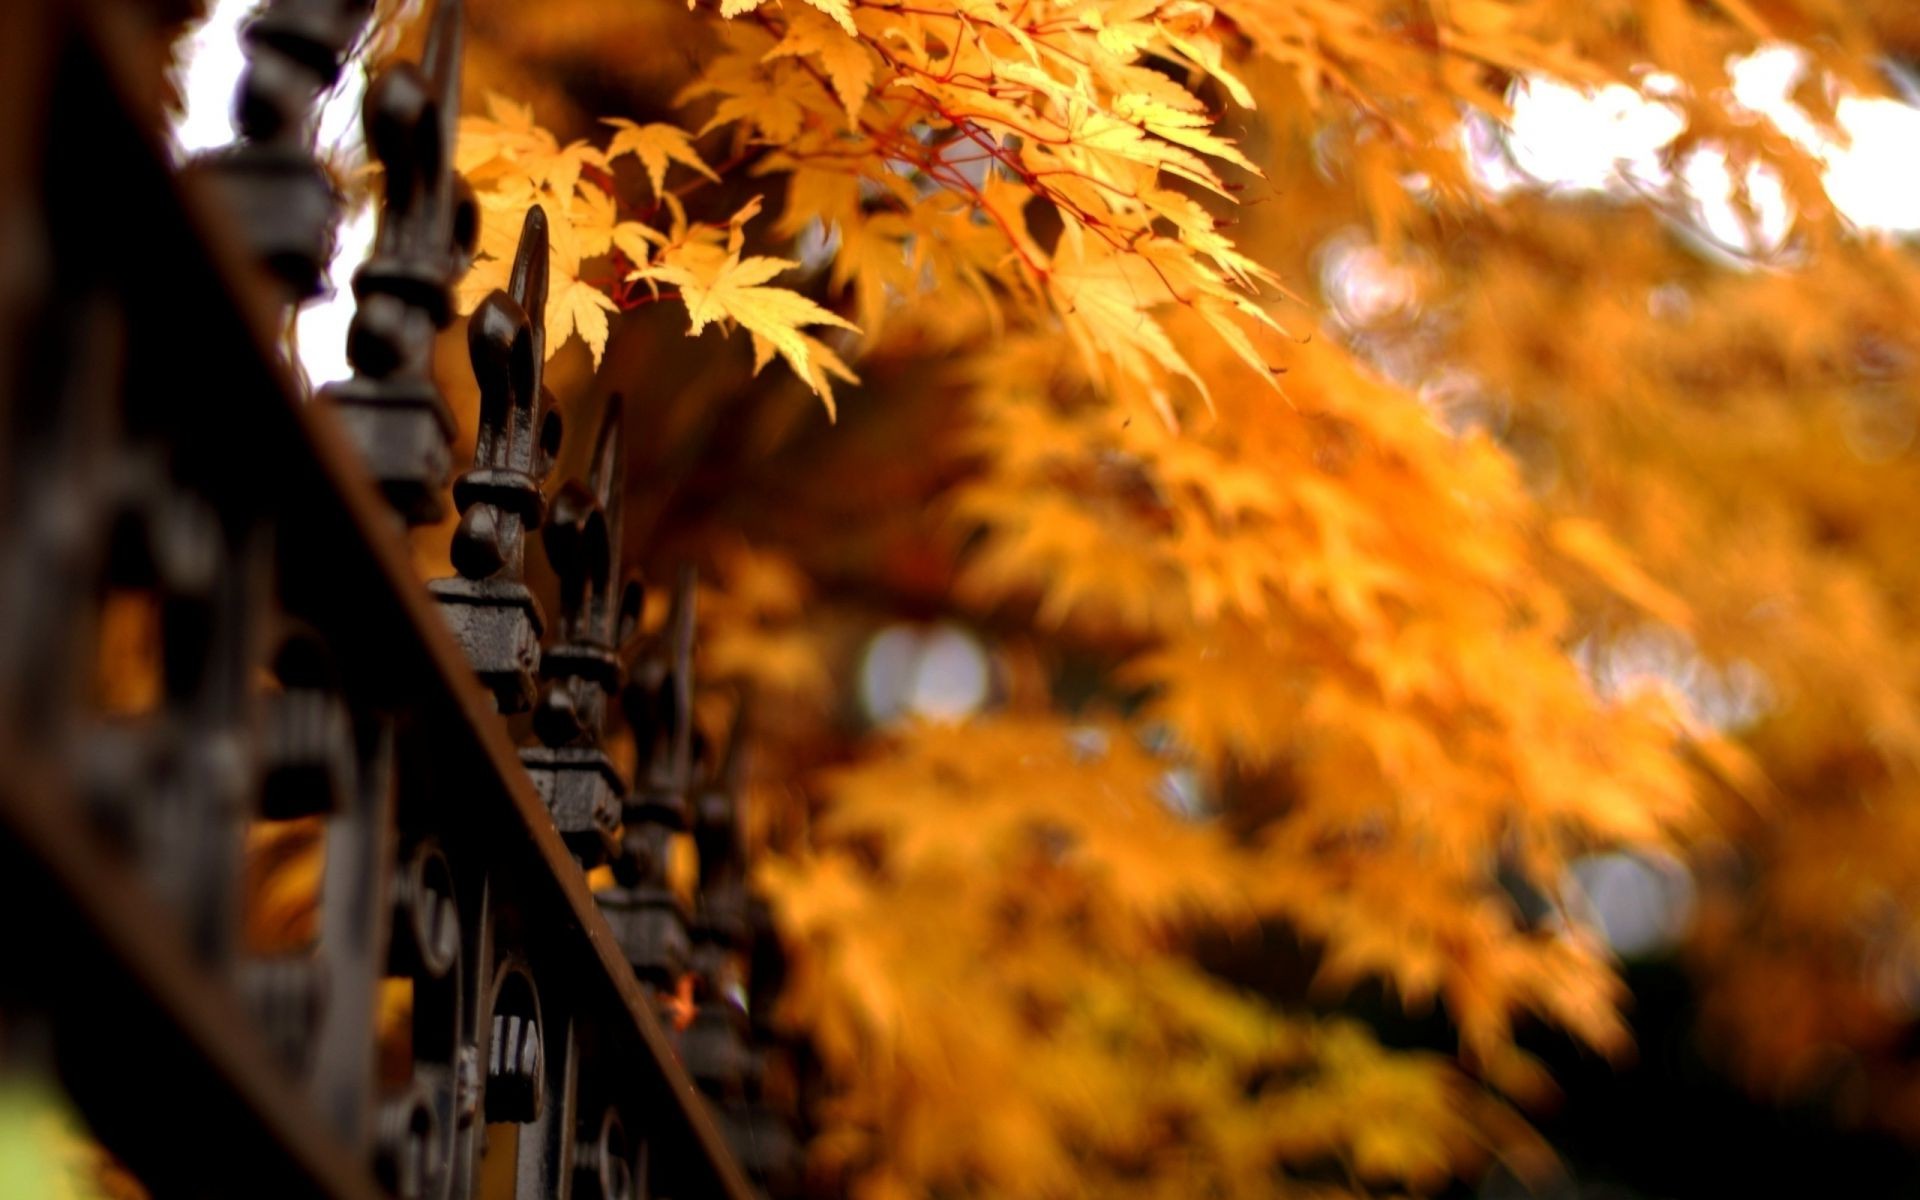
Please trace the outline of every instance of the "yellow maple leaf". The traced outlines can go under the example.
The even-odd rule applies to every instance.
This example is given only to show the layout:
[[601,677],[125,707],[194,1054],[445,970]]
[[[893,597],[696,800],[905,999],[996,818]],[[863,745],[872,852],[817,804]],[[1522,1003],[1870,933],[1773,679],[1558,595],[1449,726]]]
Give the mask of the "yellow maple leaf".
[[[831,420],[837,421],[837,406],[831,384],[835,378],[850,384],[859,384],[859,378],[830,346],[803,333],[800,338],[806,351],[806,358],[803,364],[790,363],[821,399]],[[754,371],[756,375],[780,349],[773,341],[757,332],[752,332],[755,357]]]
[[666,172],[670,162],[677,162],[718,183],[719,177],[692,146],[690,134],[681,127],[664,123],[639,124],[630,120],[617,118],[603,118],[603,122],[617,130],[605,153],[608,162],[630,153],[639,159],[646,171],[655,196],[662,194]]
[[[1067,330],[1091,369],[1097,373],[1109,365],[1121,375],[1146,382],[1162,373],[1186,379],[1211,404],[1207,386],[1149,309],[1174,298],[1139,258],[1113,253],[1086,238],[1071,226],[1064,233],[1049,284]],[[1157,408],[1171,420],[1169,403],[1156,385],[1153,389]]]
[[464,117],[459,123],[455,167],[477,187],[516,176],[530,183],[546,187],[563,200],[571,195],[585,165],[605,166],[603,152],[581,140],[561,146],[555,137],[535,121],[531,108],[494,92],[485,98],[490,117]]
[[548,297],[546,313],[547,344],[550,349],[559,345],[570,335],[577,333],[589,349],[595,366],[600,363],[610,331],[609,314],[618,311],[618,306],[601,291],[576,277],[570,277],[558,282]]
[[836,96],[846,110],[849,126],[854,126],[859,111],[871,90],[875,68],[873,54],[848,27],[836,28],[820,11],[813,8],[800,8],[792,12],[785,35],[777,45],[766,54],[765,60],[810,55],[818,60]]
[[[653,264],[636,269],[627,278],[678,287],[690,319],[689,336],[698,336],[710,323],[723,322],[741,326],[779,354],[833,412],[828,373],[855,382],[846,365],[824,345],[800,332],[805,326],[826,325],[859,332],[852,323],[793,290],[765,285],[774,277],[798,265],[795,261],[767,256],[741,256],[741,227],[759,208],[757,199],[734,217],[724,257],[711,244],[694,241],[665,248]],[[770,357],[762,354],[759,366]]]
[[615,198],[581,172],[586,165],[605,166],[608,156],[583,141],[560,147],[552,135],[535,123],[530,109],[500,95],[488,95],[490,118],[468,118],[462,122],[459,158],[472,173],[481,220],[475,265],[457,286],[457,301],[467,311],[492,290],[505,287],[525,212],[538,203],[547,214],[549,235],[549,292],[545,309],[546,351],[549,357],[576,333],[599,365],[610,331],[609,314],[619,309],[611,298],[580,278],[582,261],[607,254],[616,246],[644,262],[647,235],[636,222],[620,222]]

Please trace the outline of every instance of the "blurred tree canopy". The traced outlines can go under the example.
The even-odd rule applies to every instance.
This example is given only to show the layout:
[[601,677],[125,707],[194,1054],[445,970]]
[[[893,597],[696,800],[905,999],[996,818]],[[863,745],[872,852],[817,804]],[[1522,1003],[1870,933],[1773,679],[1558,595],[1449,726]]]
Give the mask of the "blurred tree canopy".
[[[1515,1033],[1546,1022],[1607,1056],[1628,1054],[1618,970],[1573,865],[1611,850],[1682,862],[1698,897],[1684,956],[1719,1066],[1767,1097],[1826,1087],[1844,1061],[1870,1119],[1920,1136],[1920,1080],[1904,1050],[1920,990],[1920,565],[1912,550],[1920,277],[1909,246],[1851,224],[1824,190],[1822,150],[1736,99],[1735,66],[1763,47],[1798,47],[1794,112],[1833,138],[1845,97],[1889,94],[1886,61],[1920,54],[1914,6],[1820,0],[474,0],[460,163],[483,201],[482,258],[462,288],[466,304],[498,284],[528,204],[552,218],[551,380],[568,406],[596,387],[624,392],[633,429],[628,559],[703,564],[704,677],[753,694],[755,855],[793,966],[781,1018],[811,1049],[812,1179],[856,1196],[1247,1196],[1439,1189],[1498,1160],[1524,1177],[1552,1163],[1522,1114],[1555,1090]],[[1526,178],[1499,133],[1527,79],[1631,88],[1675,117],[1638,187],[1564,189]],[[1337,1003],[1357,983],[1443,1015],[1457,1038],[1447,1054],[1390,1051]],[[1198,944],[1252,945],[1278,927],[1309,949],[1310,972],[1255,991],[1201,966]],[[1722,163],[1735,238],[1702,217],[1688,162]],[[986,662],[984,695],[928,696],[972,654]],[[471,395],[456,337],[447,346],[448,387]]]

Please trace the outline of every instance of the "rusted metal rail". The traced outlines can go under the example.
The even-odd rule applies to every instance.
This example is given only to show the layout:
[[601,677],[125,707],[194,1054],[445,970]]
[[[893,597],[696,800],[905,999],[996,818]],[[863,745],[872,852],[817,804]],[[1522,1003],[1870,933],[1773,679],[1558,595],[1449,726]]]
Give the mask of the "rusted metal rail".
[[[368,16],[363,0],[272,0],[250,26],[236,146],[176,171],[139,98],[123,8],[77,1],[20,8],[2,17],[0,165],[6,251],[0,258],[0,888],[0,1056],[45,1058],[101,1138],[157,1196],[745,1198],[790,1188],[794,1147],[781,1122],[755,1107],[747,999],[772,985],[742,972],[769,952],[740,868],[738,742],[701,753],[692,728],[693,587],[675,582],[675,618],[650,641],[637,637],[640,589],[619,567],[624,461],[617,403],[571,432],[591,442],[582,479],[545,485],[562,444],[558,415],[540,380],[545,243],[539,210],[529,213],[512,285],[483,302],[468,329],[483,400],[474,463],[452,481],[456,428],[427,368],[474,238],[473,204],[451,167],[461,16],[459,0],[441,0],[423,63],[392,66],[368,89],[367,126],[386,188],[375,254],[354,280],[353,379],[305,399],[274,337],[287,309],[320,287],[336,198],[310,156],[312,110]],[[325,862],[311,938],[265,953],[242,938],[247,839],[270,822],[305,822]],[[426,587],[415,576],[402,529],[440,516],[449,485],[462,519],[451,552],[457,575]],[[703,877],[691,912],[666,881],[667,840],[690,830],[698,841]],[[551,628],[521,573],[524,546],[538,535],[561,580]],[[637,782],[617,769],[602,740],[619,711],[641,750]],[[688,980],[699,1006],[684,1036],[662,1019],[661,998]],[[117,697],[111,672],[146,649],[146,694]],[[502,713],[532,710],[532,745],[516,745]],[[596,897],[584,869],[605,862],[618,881]],[[383,1047],[381,1013],[411,1013]]]

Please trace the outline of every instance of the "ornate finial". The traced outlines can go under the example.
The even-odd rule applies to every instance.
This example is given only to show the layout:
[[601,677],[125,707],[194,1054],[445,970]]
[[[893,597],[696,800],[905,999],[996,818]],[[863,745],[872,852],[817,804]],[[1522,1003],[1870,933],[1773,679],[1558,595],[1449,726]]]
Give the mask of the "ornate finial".
[[558,577],[561,609],[557,644],[546,650],[541,667],[546,686],[533,720],[543,742],[553,746],[573,744],[585,739],[598,743],[607,698],[619,687],[621,672],[616,650],[638,624],[640,597],[638,583],[631,583],[617,603],[614,591],[620,556],[625,469],[620,396],[610,397],[594,446],[587,480],[568,479],[555,496],[543,538],[549,561]]
[[695,579],[690,567],[680,574],[667,624],[630,671],[620,699],[639,752],[638,780],[626,803],[621,851],[612,864],[621,885],[596,895],[628,959],[642,981],[659,990],[671,992],[688,969],[691,953],[686,913],[668,878],[672,835],[686,828],[693,745],[692,663]]
[[468,337],[471,361],[482,394],[473,466],[456,481],[453,495],[462,515],[452,547],[453,563],[463,576],[477,580],[500,572],[518,580],[523,568],[525,531],[539,527],[545,511],[540,486],[559,448],[560,420],[544,387],[545,308],[548,286],[548,224],[542,207],[534,205],[525,216],[506,292],[495,290],[478,305],[470,319]]
[[547,557],[559,579],[561,609],[556,640],[543,654],[540,671],[544,687],[532,721],[543,746],[522,750],[522,756],[547,802],[560,833],[584,864],[597,865],[613,852],[625,784],[601,745],[607,698],[619,688],[622,674],[617,650],[639,625],[641,593],[637,582],[628,583],[615,603],[614,584],[618,576],[625,469],[620,396],[610,396],[595,442],[587,480],[569,479],[555,496],[543,535]]
[[[746,871],[745,822],[745,745],[748,734],[745,701],[736,711],[721,760],[703,781],[693,804],[692,829],[700,866],[700,890],[697,916],[693,933],[696,943],[708,945],[723,956],[743,950],[751,941]],[[725,981],[714,981],[714,992],[726,991]]]
[[742,1100],[753,1059],[747,1040],[747,954],[753,938],[747,886],[741,787],[744,781],[745,703],[736,710],[722,761],[703,779],[693,806],[692,829],[699,860],[699,887],[695,919],[691,931],[696,1013],[682,1040],[682,1056],[693,1079],[711,1096],[732,1107]]
[[433,523],[444,515],[443,493],[451,467],[452,417],[430,373],[435,334],[453,319],[450,285],[469,265],[477,234],[477,210],[471,192],[452,167],[459,102],[459,61],[462,38],[463,0],[440,0],[419,66],[404,62],[386,68],[369,89],[362,110],[368,144],[383,168],[384,195],[373,254],[354,276],[357,309],[348,336],[348,356],[356,370],[353,379],[324,389],[323,395],[339,406],[343,419],[390,502],[409,524]]
[[374,0],[270,0],[242,31],[248,65],[236,94],[234,113],[240,141],[201,159],[200,167],[224,194],[237,218],[242,237],[296,303],[319,294],[333,246],[338,197],[325,171],[312,158],[317,101],[338,80],[346,53],[373,12]]
[[640,810],[637,814],[681,830],[687,826],[687,793],[692,783],[693,751],[693,652],[695,625],[695,574],[688,566],[679,575],[665,628],[634,668],[622,693],[622,705],[639,748],[640,776],[629,807]]
[[469,351],[482,396],[473,467],[456,479],[452,493],[462,516],[452,544],[452,561],[459,575],[430,585],[481,679],[493,690],[500,712],[521,712],[532,703],[542,621],[539,607],[522,581],[526,531],[539,527],[546,509],[540,487],[558,449],[562,427],[542,384],[548,249],[547,221],[537,204],[526,214],[507,290],[493,292],[473,311],[469,326]]

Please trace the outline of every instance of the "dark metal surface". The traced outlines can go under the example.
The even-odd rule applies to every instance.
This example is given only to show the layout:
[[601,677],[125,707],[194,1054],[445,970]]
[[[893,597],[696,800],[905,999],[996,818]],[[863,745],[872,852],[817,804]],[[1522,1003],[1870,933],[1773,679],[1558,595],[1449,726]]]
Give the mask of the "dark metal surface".
[[504,714],[523,711],[532,704],[544,619],[524,579],[525,539],[545,518],[545,498],[540,488],[559,445],[560,420],[543,385],[545,312],[549,249],[546,217],[537,203],[526,212],[507,289],[489,294],[474,311],[467,326],[470,355],[482,398],[473,465],[454,484],[454,497],[462,515],[450,551],[457,576],[433,582],[432,590],[464,651]]
[[[618,562],[624,462],[617,400],[596,425],[584,473],[547,497],[541,485],[560,449],[558,416],[541,383],[546,228],[538,208],[529,213],[511,286],[482,303],[469,328],[483,408],[474,464],[457,483],[456,578],[422,586],[396,520],[430,513],[454,430],[427,371],[434,331],[452,320],[446,291],[473,244],[450,159],[460,6],[443,0],[422,67],[391,67],[368,96],[368,129],[386,174],[380,241],[356,280],[355,380],[308,406],[273,344],[286,303],[316,284],[333,202],[312,190],[311,106],[366,17],[358,0],[273,0],[251,27],[239,147],[176,177],[140,108],[114,0],[79,1],[0,29],[39,40],[47,68],[8,79],[0,149],[30,183],[0,187],[0,219],[45,251],[0,254],[0,643],[0,906],[31,917],[0,929],[0,1028],[42,1029],[67,1088],[103,1141],[159,1196],[465,1199],[505,1184],[518,1198],[750,1197],[758,1192],[722,1134],[745,1135],[760,1186],[791,1177],[792,1141],[754,1100],[747,975],[753,936],[739,838],[738,770],[715,769],[695,792],[693,576],[679,578],[669,625],[623,670],[641,607]],[[324,867],[310,929],[267,948],[243,937],[245,845],[263,832],[306,840]],[[551,641],[523,574],[525,542],[541,525],[560,593]],[[693,929],[667,874],[670,840],[690,824],[703,862]],[[684,1047],[719,1114],[685,1067],[659,1004],[690,982],[700,1005]],[[616,698],[641,755],[632,787],[603,744]],[[499,712],[532,705],[537,746],[516,747]],[[610,858],[621,885],[595,900],[581,866]]]
[[569,479],[555,495],[543,540],[548,559],[559,578],[561,614],[554,643],[545,649],[541,661],[542,692],[532,722],[542,745],[521,750],[521,756],[547,804],[560,834],[585,867],[598,865],[616,851],[626,784],[601,742],[610,697],[619,690],[623,675],[618,649],[635,636],[641,615],[641,592],[638,580],[622,582],[619,562],[625,477],[622,400],[618,392],[609,397],[593,445],[587,479]]
[[478,234],[478,211],[470,190],[454,169],[464,8],[460,0],[438,0],[420,64],[398,63],[386,67],[369,87],[362,110],[367,143],[382,168],[383,200],[372,257],[354,274],[356,309],[347,344],[354,377],[324,390],[323,397],[338,406],[342,420],[390,502],[408,523],[433,523],[442,517],[454,429],[452,416],[431,375],[434,336],[454,319],[451,284],[470,264]]
[[624,803],[624,836],[612,863],[617,884],[595,896],[636,976],[653,990],[671,993],[691,969],[691,944],[686,909],[670,880],[672,838],[687,828],[688,793],[693,784],[693,648],[696,587],[690,569],[678,578],[665,628],[639,652],[620,699],[639,745],[640,777]]
[[238,235],[284,289],[284,298],[296,303],[323,291],[338,218],[338,196],[328,174],[314,158],[313,146],[318,100],[338,82],[347,55],[373,13],[374,0],[268,0],[242,31],[247,63],[232,111],[241,138],[233,145],[203,158],[196,166],[220,194],[224,206],[237,221]]

